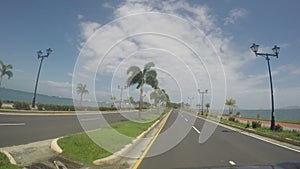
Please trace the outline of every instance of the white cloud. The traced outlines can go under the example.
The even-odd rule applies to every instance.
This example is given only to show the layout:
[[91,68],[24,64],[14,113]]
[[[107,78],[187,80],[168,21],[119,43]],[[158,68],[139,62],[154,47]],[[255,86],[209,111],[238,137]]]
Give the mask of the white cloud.
[[112,5],[107,2],[106,2],[101,5],[105,8],[111,9],[115,9]]
[[84,16],[80,14],[78,14],[77,17],[78,20],[80,20],[84,18]]
[[243,17],[245,17],[248,13],[249,12],[245,9],[241,8],[238,8],[230,10],[228,15],[225,19],[224,17],[224,25],[234,24],[237,20]]
[[47,80],[49,81],[41,81],[41,83],[52,87],[61,88],[68,88],[72,87],[72,84],[69,82],[58,82]]
[[[198,102],[197,88],[204,89],[209,89],[206,100],[215,100],[212,106],[217,107],[223,106],[225,97],[230,97],[237,98],[240,107],[257,107],[258,102],[261,107],[268,107],[269,102],[268,85],[261,87],[268,80],[265,72],[259,75],[246,75],[241,71],[245,64],[252,62],[255,58],[250,50],[243,51],[235,50],[239,47],[232,42],[232,38],[224,35],[221,28],[217,25],[213,15],[208,7],[194,4],[192,5],[185,1],[168,1],[170,2],[152,1],[128,0],[114,9],[114,18],[118,19],[102,27],[98,22],[84,21],[81,22],[81,35],[82,40],[81,45],[81,54],[77,64],[76,75],[73,80],[79,82],[85,80],[89,87],[97,89],[97,85],[111,85],[113,89],[119,84],[124,83],[128,76],[126,73],[127,68],[132,65],[142,66],[149,61],[153,61],[156,65],[160,87],[167,89],[168,93],[174,101],[186,101],[187,97],[194,96]],[[243,9],[235,9],[230,12],[226,22],[233,23],[238,19],[246,15],[247,11]],[[111,84],[106,84],[102,82],[99,84],[94,84],[91,80],[105,75],[106,76],[114,76]],[[96,91],[96,95],[102,94],[109,96],[109,91]],[[224,68],[227,82],[227,86],[225,86],[223,67]],[[228,95],[225,95],[225,87],[227,87]],[[258,101],[257,96],[265,99]]]
[[20,69],[14,69],[15,72],[24,73],[24,70]]

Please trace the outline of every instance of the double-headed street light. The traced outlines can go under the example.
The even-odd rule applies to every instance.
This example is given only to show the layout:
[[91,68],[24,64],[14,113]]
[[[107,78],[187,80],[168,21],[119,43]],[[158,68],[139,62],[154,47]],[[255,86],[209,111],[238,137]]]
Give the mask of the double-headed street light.
[[46,53],[44,56],[43,53],[40,49],[37,53],[38,57],[38,59],[42,58],[41,59],[38,71],[37,78],[35,86],[34,94],[32,104],[32,108],[35,108],[36,96],[37,88],[40,74],[41,66],[42,68],[43,59],[49,56],[50,54],[53,50],[51,48],[47,48],[49,49],[46,49]]
[[121,111],[122,104],[123,90],[127,88],[127,86],[120,87],[122,86],[118,85],[118,89],[122,90],[120,92],[120,109]]
[[279,50],[280,52],[280,47],[279,47],[275,45],[272,50],[273,50],[273,54],[267,53],[258,53],[258,51],[259,45],[256,45],[254,42],[253,45],[250,47],[253,52],[254,52],[256,56],[260,56],[264,57],[267,61],[268,68],[270,81],[271,95],[271,113],[271,125],[270,129],[273,130],[275,129],[275,124],[274,107],[274,102],[273,89],[272,78],[270,64],[270,56],[272,56],[278,58]]
[[[207,88],[205,91],[202,91],[200,89],[198,89],[199,94],[201,94],[202,97],[202,104],[201,104],[201,113],[203,113],[203,107],[204,105],[203,104],[204,104],[204,94],[208,92]],[[200,103],[199,103],[199,112],[200,112]],[[200,96],[200,95],[199,96]]]

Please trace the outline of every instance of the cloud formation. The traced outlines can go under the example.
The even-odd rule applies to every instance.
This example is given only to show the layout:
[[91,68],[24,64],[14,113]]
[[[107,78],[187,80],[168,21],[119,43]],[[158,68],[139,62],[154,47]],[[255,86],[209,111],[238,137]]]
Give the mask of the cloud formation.
[[[182,101],[186,102],[188,97],[196,97],[195,103],[200,101],[197,91],[198,87],[203,90],[208,88],[209,92],[206,96],[206,102],[212,102],[212,108],[222,108],[224,105],[224,99],[231,97],[237,99],[238,105],[244,108],[259,107],[263,107],[267,108],[269,104],[268,78],[266,72],[251,75],[243,72],[244,66],[255,61],[255,57],[250,50],[239,50],[239,46],[232,41],[232,37],[225,34],[217,23],[215,17],[207,6],[192,4],[185,1],[151,1],[129,0],[123,2],[114,8],[113,15],[114,20],[106,25],[93,21],[80,21],[81,33],[81,50],[77,72],[81,80],[94,78],[103,79],[108,76],[113,78],[106,83],[96,84],[90,84],[92,88],[97,89],[100,85],[102,90],[110,88],[113,95],[118,92],[117,85],[125,83],[127,76],[126,71],[129,66],[136,65],[141,67],[146,63],[150,61],[154,61],[158,71],[159,84],[161,88],[166,88],[173,101],[178,102]],[[230,11],[228,17],[224,20],[226,24],[232,24],[248,14],[247,10],[239,8]],[[106,96],[97,95],[96,97],[100,99],[107,100]],[[248,104],[256,102],[258,97],[263,100],[256,104]]]
[[241,18],[246,16],[248,13],[248,11],[246,9],[242,8],[238,8],[230,10],[228,15],[225,19],[224,17],[224,25],[234,24],[237,20]]

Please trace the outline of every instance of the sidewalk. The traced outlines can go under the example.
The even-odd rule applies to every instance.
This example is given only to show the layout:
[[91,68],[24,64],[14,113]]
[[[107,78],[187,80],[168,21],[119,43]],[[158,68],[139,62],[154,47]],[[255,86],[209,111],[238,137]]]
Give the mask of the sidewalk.
[[[249,119],[240,117],[236,117],[234,118],[240,122],[245,123],[250,122],[248,123],[252,123],[252,121],[257,121],[262,122],[260,123],[264,126],[270,126],[270,123],[272,122],[268,121],[253,119]],[[300,130],[300,124],[294,124],[288,123],[276,122],[276,126],[278,124],[284,128],[284,129],[289,130]],[[227,119],[230,117],[228,116],[222,116],[223,119]]]

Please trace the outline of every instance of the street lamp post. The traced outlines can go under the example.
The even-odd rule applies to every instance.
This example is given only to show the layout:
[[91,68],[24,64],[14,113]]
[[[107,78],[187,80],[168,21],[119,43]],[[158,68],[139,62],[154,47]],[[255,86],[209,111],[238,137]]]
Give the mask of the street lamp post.
[[122,90],[120,92],[120,109],[121,111],[122,104],[123,90],[127,88],[127,86],[122,87],[119,85],[118,84],[118,89]]
[[48,57],[53,50],[51,48],[47,48],[49,49],[46,49],[46,53],[44,56],[43,53],[40,49],[37,53],[38,57],[38,59],[42,58],[41,59],[39,67],[36,81],[34,93],[33,98],[32,104],[32,108],[35,108],[36,96],[37,89],[39,78],[42,65],[44,58]]
[[253,45],[250,47],[253,52],[254,52],[256,56],[260,56],[264,57],[267,61],[269,75],[270,81],[271,98],[271,124],[270,129],[273,130],[275,129],[275,124],[274,107],[274,102],[273,89],[272,78],[270,64],[270,56],[272,56],[278,58],[279,50],[280,52],[280,47],[279,47],[275,45],[272,49],[274,53],[275,54],[265,53],[258,53],[258,51],[259,45],[256,45],[254,42]]
[[[201,111],[203,113],[203,106],[204,106],[203,104],[204,104],[204,94],[208,92],[207,88],[205,91],[201,91],[200,89],[198,89],[199,94],[201,94],[202,97]],[[200,112],[200,105],[199,105],[199,112]],[[200,96],[200,95],[199,95]],[[199,104],[200,104],[200,103]]]

